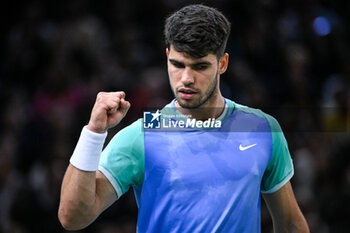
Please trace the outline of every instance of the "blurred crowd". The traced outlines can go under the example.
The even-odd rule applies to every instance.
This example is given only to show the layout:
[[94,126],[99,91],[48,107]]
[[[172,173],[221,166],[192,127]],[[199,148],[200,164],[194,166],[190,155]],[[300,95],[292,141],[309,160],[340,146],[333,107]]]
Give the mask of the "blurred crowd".
[[[251,0],[243,1],[215,0],[189,1],[185,0],[123,1],[102,0],[50,1],[36,0],[30,1],[9,1],[1,7],[2,19],[0,48],[0,233],[66,232],[58,222],[57,215],[61,181],[82,127],[87,124],[96,94],[100,91],[124,90],[132,106],[127,116],[120,125],[110,131],[107,141],[119,130],[142,116],[143,111],[150,108],[161,108],[173,98],[168,82],[165,51],[163,40],[163,23],[167,15],[182,6],[192,3],[203,3],[220,9],[232,23],[232,30],[227,49],[230,55],[230,63],[227,71],[222,77],[222,92],[224,96],[242,104],[258,108],[274,116],[280,123],[286,135],[295,166],[295,175],[292,182],[296,196],[312,232],[323,233],[349,232],[350,226],[350,63],[350,2],[345,0],[299,0],[295,1]],[[79,232],[115,233],[136,232],[137,208],[131,189],[90,226]],[[264,205],[262,215],[262,232],[272,232],[272,222]]]

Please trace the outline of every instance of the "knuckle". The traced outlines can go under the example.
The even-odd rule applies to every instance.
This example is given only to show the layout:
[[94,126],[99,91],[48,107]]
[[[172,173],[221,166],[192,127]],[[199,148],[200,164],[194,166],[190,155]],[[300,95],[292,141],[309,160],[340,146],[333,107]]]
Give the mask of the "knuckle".
[[97,96],[103,96],[105,93],[106,92],[98,92]]
[[116,94],[118,97],[122,97],[125,96],[125,92],[123,91],[120,91],[116,92]]
[[104,96],[105,93],[103,92],[99,92],[97,95],[97,101],[99,101],[99,102],[103,100]]

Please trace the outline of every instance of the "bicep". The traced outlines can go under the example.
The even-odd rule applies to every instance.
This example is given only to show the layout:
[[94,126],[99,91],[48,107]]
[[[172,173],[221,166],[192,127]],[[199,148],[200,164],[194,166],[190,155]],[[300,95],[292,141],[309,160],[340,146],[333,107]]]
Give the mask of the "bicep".
[[273,218],[282,217],[280,216],[286,217],[297,207],[297,203],[295,198],[293,192],[290,182],[287,182],[283,187],[276,191],[277,192],[267,194],[263,194],[263,197],[269,210],[272,217]]
[[[280,232],[293,232],[293,229],[298,231],[296,232],[308,232],[307,224],[303,215],[299,207],[293,192],[293,190],[290,182],[288,182],[281,188],[274,193],[266,194],[262,194],[273,220],[275,231]],[[286,231],[284,230],[289,229]]]
[[114,188],[110,182],[102,172],[98,171],[96,173],[96,205],[97,209],[96,210],[99,214],[115,202],[118,198],[117,194]]

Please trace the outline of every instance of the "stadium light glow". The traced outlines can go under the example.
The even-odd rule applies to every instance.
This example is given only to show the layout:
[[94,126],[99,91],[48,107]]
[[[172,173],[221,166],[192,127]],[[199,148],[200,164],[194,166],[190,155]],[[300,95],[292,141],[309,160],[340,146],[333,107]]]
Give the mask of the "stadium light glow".
[[331,30],[331,25],[329,21],[326,17],[320,16],[316,18],[315,18],[313,22],[313,28],[316,34],[320,36],[325,36],[329,34],[330,34]]

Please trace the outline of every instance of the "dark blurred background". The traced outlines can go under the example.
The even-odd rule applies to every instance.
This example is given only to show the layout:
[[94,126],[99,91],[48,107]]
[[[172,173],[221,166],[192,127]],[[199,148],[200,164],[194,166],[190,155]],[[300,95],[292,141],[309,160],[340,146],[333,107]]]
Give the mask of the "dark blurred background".
[[[232,31],[228,44],[230,63],[227,71],[222,77],[222,91],[224,96],[242,104],[261,109],[277,118],[285,132],[294,162],[295,172],[292,182],[298,201],[312,231],[319,233],[349,232],[350,226],[350,165],[349,161],[350,141],[350,83],[350,0],[289,0],[281,1],[265,0],[247,1],[214,0],[210,1],[162,0],[147,1],[135,0],[124,1],[118,0],[35,1],[13,0],[4,2],[1,7],[0,72],[0,233],[65,232],[58,222],[57,215],[60,187],[65,170],[82,128],[87,123],[97,92],[101,91],[124,90],[132,106],[127,116],[117,128],[111,130],[107,141],[119,130],[142,116],[142,111],[147,108],[160,108],[173,98],[169,87],[166,66],[165,48],[162,35],[164,18],[175,10],[190,3],[203,3],[220,9],[232,23]],[[132,191],[129,191],[90,226],[80,232],[116,233],[135,232],[137,210]],[[271,220],[264,205],[262,215],[262,232],[272,232]]]

